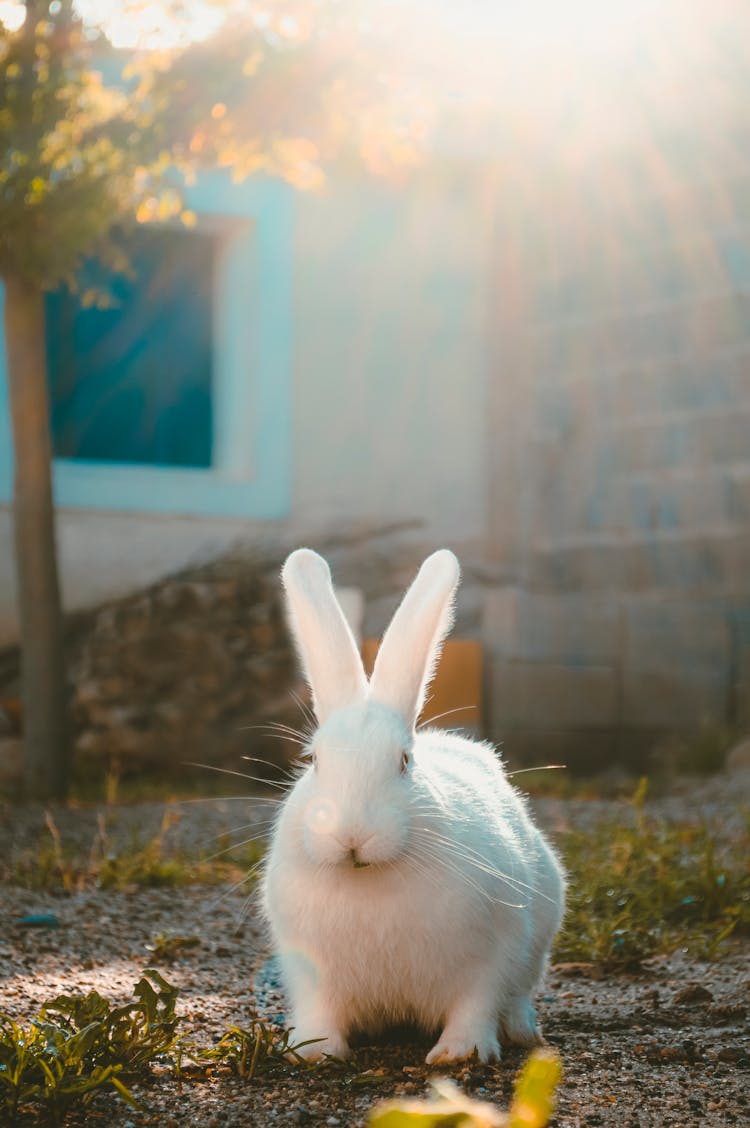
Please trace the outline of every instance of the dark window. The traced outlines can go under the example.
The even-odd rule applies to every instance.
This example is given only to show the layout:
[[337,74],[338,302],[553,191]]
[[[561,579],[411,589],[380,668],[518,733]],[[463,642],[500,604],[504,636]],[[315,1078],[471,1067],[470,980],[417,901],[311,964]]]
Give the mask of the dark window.
[[[51,398],[51,420],[54,456],[98,461],[209,468],[212,455],[212,312],[216,237],[161,228],[134,231],[127,247],[135,276],[131,277],[98,274],[116,303],[110,309],[83,308],[78,295],[62,290],[47,296],[47,345]],[[96,273],[96,264],[89,264],[84,274]]]

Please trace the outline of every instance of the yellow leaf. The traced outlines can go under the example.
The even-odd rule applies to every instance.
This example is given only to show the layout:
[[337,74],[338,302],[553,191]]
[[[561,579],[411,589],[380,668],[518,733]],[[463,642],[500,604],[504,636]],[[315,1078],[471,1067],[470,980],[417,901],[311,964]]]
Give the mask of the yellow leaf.
[[247,77],[251,76],[257,72],[263,57],[261,51],[254,51],[244,62],[242,70],[243,75]]
[[195,226],[197,222],[197,215],[192,210],[186,209],[188,210],[183,210],[180,217],[182,222],[185,227],[191,228]]
[[155,197],[149,197],[139,205],[136,214],[136,219],[138,223],[147,223],[156,218],[158,205]]
[[558,1055],[551,1051],[540,1051],[532,1054],[525,1064],[516,1082],[513,1102],[510,1113],[510,1128],[545,1128],[553,1112],[555,1103],[555,1092],[561,1076],[561,1067]]

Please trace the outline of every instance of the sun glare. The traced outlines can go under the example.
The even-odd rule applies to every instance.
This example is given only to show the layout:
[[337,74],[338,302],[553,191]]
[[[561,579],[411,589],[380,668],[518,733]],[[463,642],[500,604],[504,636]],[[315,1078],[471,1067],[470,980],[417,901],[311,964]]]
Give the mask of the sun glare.
[[15,0],[0,0],[0,23],[12,31],[17,30],[23,22],[25,10],[23,4],[15,2]]
[[[349,32],[360,37],[362,50],[386,54],[385,71],[392,65],[414,80],[435,108],[460,106],[475,112],[476,120],[499,110],[529,127],[549,131],[575,128],[596,138],[637,127],[649,115],[712,113],[730,82],[733,43],[750,26],[750,4],[747,18],[732,17],[732,37],[721,31],[724,7],[713,0],[329,0],[307,0],[350,18]],[[152,0],[74,0],[85,23],[100,28],[117,48],[165,49],[204,39],[218,29],[232,8],[231,0]],[[233,11],[262,28],[277,0],[245,0]],[[0,0],[0,20],[9,27],[19,26],[25,6],[16,0]]]
[[[498,3],[490,0],[475,0],[464,10],[463,21],[470,35],[481,37],[489,32],[498,44],[523,55],[541,58],[552,53],[574,57],[615,53],[630,45],[634,33],[639,36],[646,25],[658,17],[669,6],[661,0],[541,0],[502,0]],[[454,12],[450,18],[455,21],[460,17]]]
[[[121,48],[164,49],[207,38],[221,25],[222,17],[219,7],[204,0],[185,0],[179,18],[174,13],[174,3],[124,3],[120,0],[76,0],[75,7],[86,23],[103,30],[115,47]],[[23,24],[25,5],[15,0],[0,0],[0,22],[13,31]]]
[[145,3],[131,6],[115,0],[76,0],[76,7],[84,20],[101,28],[117,48],[162,49],[184,45],[190,42],[205,39],[221,25],[222,17],[218,8],[201,0],[189,0],[184,4],[179,19],[175,16],[173,3]]
[[[448,31],[456,46],[467,40],[495,44],[519,57],[541,59],[547,56],[574,58],[609,55],[625,49],[647,24],[655,22],[670,6],[674,11],[674,0],[544,0],[431,0],[427,6],[417,0],[411,8],[423,31],[435,22]],[[76,8],[86,21],[102,28],[117,47],[166,47],[208,37],[222,23],[220,6],[207,0],[185,0],[176,16],[174,4],[166,0],[125,4],[120,0],[76,0]],[[23,22],[24,4],[16,0],[0,0],[0,21],[13,30]],[[392,5],[393,10],[409,11],[401,3]]]

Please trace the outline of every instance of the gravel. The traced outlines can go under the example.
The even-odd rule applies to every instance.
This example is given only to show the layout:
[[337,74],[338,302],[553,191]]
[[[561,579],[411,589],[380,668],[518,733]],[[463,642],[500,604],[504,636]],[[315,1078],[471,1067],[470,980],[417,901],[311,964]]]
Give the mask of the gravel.
[[[604,1125],[647,1128],[750,1124],[750,942],[745,938],[731,943],[718,963],[701,963],[682,951],[650,961],[639,974],[606,975],[593,964],[565,964],[552,966],[539,1006],[546,1038],[561,1051],[564,1073],[554,1125],[563,1128]],[[186,1031],[200,1044],[210,1045],[229,1023],[247,1024],[256,1013],[273,1018],[285,1004],[269,984],[268,949],[254,898],[243,888],[186,886],[175,889],[85,890],[67,895],[0,887],[0,960],[3,1009],[20,1018],[30,1019],[44,999],[60,992],[96,990],[116,1001],[127,1001],[136,980],[153,959],[150,949],[158,933],[196,937],[200,942],[157,966],[181,991],[178,1007]],[[162,1072],[134,1089],[149,1111],[140,1114],[108,1096],[97,1098],[71,1125],[227,1128],[274,1125],[364,1125],[368,1109],[379,1099],[423,1093],[433,1072],[422,1065],[429,1041],[411,1031],[398,1031],[379,1044],[357,1049],[358,1073],[303,1072],[290,1066],[247,1083],[223,1074],[179,1084]],[[746,776],[682,783],[674,793],[650,804],[654,812],[669,818],[701,820],[719,814],[728,837],[750,799],[750,779]],[[172,832],[185,848],[207,848],[222,832],[262,820],[270,807],[262,801],[225,800],[181,805],[182,819]],[[499,1066],[468,1064],[442,1069],[472,1095],[506,1106],[524,1052],[510,1047]],[[567,825],[587,826],[594,819],[622,817],[624,806],[618,802],[545,800],[534,803],[541,821],[553,831]],[[5,859],[36,844],[44,831],[44,813],[36,808],[0,808],[0,851]],[[152,836],[161,824],[163,805],[147,804],[107,811],[111,840]],[[64,843],[90,844],[97,828],[95,809],[59,809],[53,814]],[[28,928],[20,919],[31,914],[55,916],[58,928]]]

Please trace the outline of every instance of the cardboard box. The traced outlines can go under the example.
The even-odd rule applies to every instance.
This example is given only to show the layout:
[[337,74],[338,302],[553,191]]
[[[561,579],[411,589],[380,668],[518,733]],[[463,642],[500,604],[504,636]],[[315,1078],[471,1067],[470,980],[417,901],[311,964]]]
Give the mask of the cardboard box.
[[[461,729],[475,735],[483,733],[482,712],[483,652],[480,641],[450,639],[444,646],[435,676],[428,692],[428,697],[419,724],[426,724],[433,720],[440,727]],[[369,638],[362,642],[362,656],[368,677],[372,671],[380,640]]]

